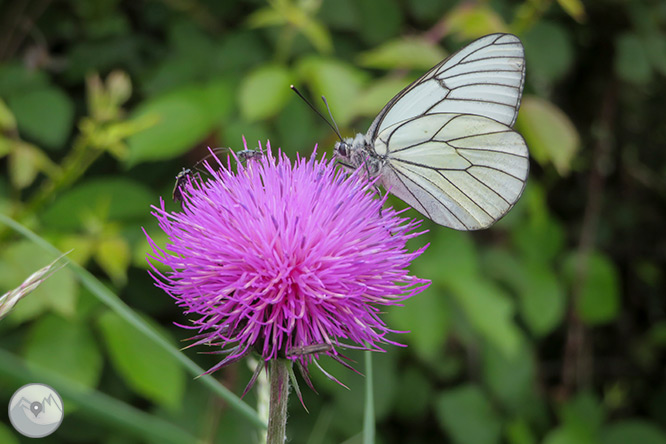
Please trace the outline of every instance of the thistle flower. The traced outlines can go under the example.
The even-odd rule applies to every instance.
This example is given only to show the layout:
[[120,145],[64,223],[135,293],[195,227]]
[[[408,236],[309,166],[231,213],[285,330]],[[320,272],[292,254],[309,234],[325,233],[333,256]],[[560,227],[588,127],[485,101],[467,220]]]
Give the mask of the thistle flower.
[[151,274],[159,287],[173,297],[193,323],[182,327],[197,330],[194,344],[216,345],[227,356],[207,372],[212,372],[254,350],[267,362],[278,357],[290,359],[305,367],[323,353],[341,362],[338,347],[383,351],[379,344],[396,344],[385,336],[392,331],[380,318],[380,306],[394,305],[426,289],[429,281],[410,276],[407,267],[426,247],[410,253],[405,247],[407,240],[422,233],[414,232],[420,223],[400,216],[394,209],[381,209],[386,197],[378,200],[362,168],[350,175],[336,170],[333,160],[298,157],[294,165],[280,150],[275,157],[268,144],[265,155],[238,164],[236,172],[216,158],[219,165],[206,165],[208,180],[190,179],[180,187],[183,197],[183,212],[168,212],[163,201],[152,213],[170,240],[164,249],[148,238],[154,252],[148,256],[171,269],[164,274],[153,267]]

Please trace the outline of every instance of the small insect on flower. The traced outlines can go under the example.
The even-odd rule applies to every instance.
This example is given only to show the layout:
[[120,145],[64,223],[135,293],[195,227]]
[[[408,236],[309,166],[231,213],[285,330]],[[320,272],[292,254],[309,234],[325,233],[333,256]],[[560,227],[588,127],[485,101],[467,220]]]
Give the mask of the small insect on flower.
[[[206,174],[206,171],[203,167],[204,162],[210,160],[214,155],[218,156],[223,153],[232,153],[231,148],[225,148],[220,147],[211,149],[211,154],[209,154],[194,165],[192,169],[184,168],[174,177],[176,179],[172,193],[172,200],[177,203],[181,203],[184,201],[182,188],[186,182],[192,180],[201,180],[201,174]],[[231,155],[236,158],[239,162],[245,163],[249,160],[254,160],[260,158],[263,154],[262,150],[249,149],[245,149]]]
[[235,153],[238,158],[241,162],[246,162],[250,160],[255,160],[263,156],[265,154],[260,150],[249,149],[245,149],[243,150]]
[[188,202],[180,212],[168,212],[163,201],[152,211],[169,240],[166,246],[159,246],[148,236],[152,251],[150,258],[165,265],[169,271],[164,273],[153,266],[151,273],[159,287],[172,296],[192,324],[182,326],[196,331],[192,345],[214,346],[224,357],[209,373],[254,351],[262,357],[262,364],[280,357],[297,363],[307,381],[307,366],[325,354],[347,366],[338,348],[352,348],[381,351],[381,344],[397,344],[386,336],[393,331],[381,320],[382,306],[396,305],[425,289],[430,282],[410,275],[408,266],[426,247],[410,252],[406,247],[407,241],[419,235],[419,222],[403,217],[391,208],[378,212],[385,199],[375,199],[371,183],[365,175],[337,170],[333,159],[299,158],[293,163],[282,153],[274,155],[269,146],[246,165],[239,163],[236,172],[221,162],[206,164],[207,181],[183,181],[180,188]]
[[191,169],[183,168],[181,172],[180,172],[175,176],[176,181],[173,188],[172,197],[173,201],[177,203],[179,202],[183,202],[182,188],[186,182],[186,181],[191,180],[193,173]]

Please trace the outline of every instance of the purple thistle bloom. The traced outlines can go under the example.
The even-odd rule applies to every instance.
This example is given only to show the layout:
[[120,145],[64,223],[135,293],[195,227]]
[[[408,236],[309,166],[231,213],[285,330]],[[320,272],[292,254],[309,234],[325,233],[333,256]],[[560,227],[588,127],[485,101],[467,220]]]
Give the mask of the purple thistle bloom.
[[385,337],[391,331],[379,317],[381,305],[395,305],[427,288],[429,281],[410,276],[407,267],[427,246],[411,253],[406,248],[406,241],[422,233],[414,231],[420,223],[400,216],[393,208],[381,209],[386,197],[375,200],[372,185],[359,169],[351,175],[336,170],[333,160],[298,157],[294,164],[280,151],[274,156],[268,143],[266,154],[238,165],[238,173],[218,160],[219,168],[206,166],[210,178],[206,180],[191,179],[182,185],[183,212],[167,212],[163,199],[153,213],[170,240],[164,249],[147,237],[154,251],[150,257],[172,269],[163,274],[154,267],[151,273],[157,285],[173,297],[188,316],[195,316],[188,328],[198,330],[195,344],[218,345],[227,356],[208,372],[214,371],[254,350],[266,360],[285,357],[306,366],[320,354],[327,354],[339,361],[337,347],[384,351],[377,344],[386,343],[399,345]]

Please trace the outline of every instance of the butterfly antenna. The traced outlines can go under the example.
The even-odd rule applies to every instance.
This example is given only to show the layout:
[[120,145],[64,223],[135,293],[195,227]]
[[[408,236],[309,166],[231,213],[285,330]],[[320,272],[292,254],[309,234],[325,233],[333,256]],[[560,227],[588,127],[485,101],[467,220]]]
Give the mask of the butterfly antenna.
[[316,114],[322,118],[335,133],[339,138],[342,142],[343,139],[336,124],[332,117],[329,106],[324,98],[324,103],[325,103],[331,117],[333,124],[326,119],[326,117],[309,102],[294,85],[290,85],[290,88],[310,107]]
[[325,97],[322,95],[321,97],[326,107],[332,122],[335,127],[335,131],[341,141],[343,141],[342,137],[341,137],[339,129],[332,115],[332,113]]

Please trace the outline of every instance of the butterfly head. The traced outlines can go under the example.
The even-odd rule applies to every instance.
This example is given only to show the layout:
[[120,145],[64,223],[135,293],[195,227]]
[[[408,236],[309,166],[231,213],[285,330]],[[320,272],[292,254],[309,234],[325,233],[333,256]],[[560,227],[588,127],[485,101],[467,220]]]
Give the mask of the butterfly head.
[[341,163],[353,168],[357,168],[360,163],[358,158],[359,154],[365,151],[366,141],[365,136],[361,134],[357,134],[354,138],[344,138],[337,142],[334,147],[334,153]]
[[347,138],[337,142],[334,147],[334,153],[340,164],[351,169],[356,169],[363,165],[363,167],[371,177],[379,175],[381,170],[384,166],[385,160],[375,153],[371,143],[368,140],[367,136],[359,133],[353,138]]

